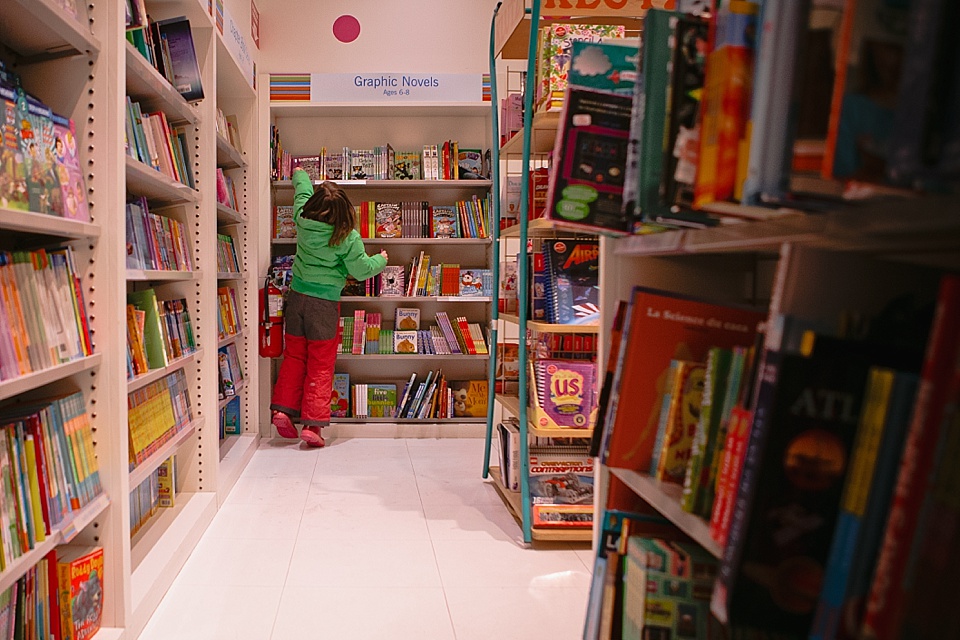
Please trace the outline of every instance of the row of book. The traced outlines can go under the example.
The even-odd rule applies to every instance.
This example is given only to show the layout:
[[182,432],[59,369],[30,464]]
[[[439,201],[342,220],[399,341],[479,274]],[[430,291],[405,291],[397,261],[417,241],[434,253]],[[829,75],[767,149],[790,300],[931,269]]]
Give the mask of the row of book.
[[241,411],[240,396],[233,396],[219,412],[219,437],[221,440],[230,435],[239,435],[243,431]]
[[388,265],[381,274],[360,282],[348,277],[342,295],[352,297],[487,297],[492,296],[492,270],[483,268],[461,268],[459,264],[438,264],[430,265],[430,256],[423,254],[412,259],[408,267],[397,265]]
[[102,491],[97,461],[94,453],[92,432],[83,395],[78,392],[69,395],[36,401],[25,406],[6,407],[0,417],[0,504],[0,572],[67,523],[75,513],[94,500]]
[[131,470],[148,458],[193,421],[193,411],[191,406],[189,388],[184,370],[179,369],[161,379],[128,394],[129,466]]
[[9,252],[0,252],[0,289],[4,293],[0,298],[0,379],[7,380],[90,355],[93,351],[82,288],[72,249],[68,247],[62,249]]
[[101,627],[104,596],[104,555],[102,547],[68,544],[52,549],[8,588],[0,593],[0,640],[60,640],[92,638]]
[[146,289],[128,293],[127,315],[127,350],[128,380],[152,370],[165,367],[175,360],[195,352],[198,347],[186,299],[158,300],[155,289]]
[[224,172],[222,168],[218,167],[216,171],[216,195],[218,203],[225,206],[230,209],[236,211],[240,209],[236,190],[236,186],[232,177]]
[[188,103],[202,100],[204,96],[198,62],[189,20],[183,16],[154,21],[149,17],[144,0],[125,0],[125,37],[137,50]]
[[140,103],[132,100],[128,96],[126,100],[125,125],[125,149],[128,156],[158,171],[170,179],[193,188],[195,184],[190,158],[187,152],[189,145],[187,141],[188,133],[186,126],[175,127],[170,125],[164,112],[145,113],[142,109]]
[[217,271],[223,273],[237,273],[241,271],[240,264],[240,260],[237,254],[234,238],[227,234],[217,233]]
[[193,270],[193,261],[187,229],[187,225],[168,215],[172,210],[151,211],[145,197],[137,197],[126,204],[126,265],[128,269],[157,270],[177,270],[188,271]]
[[[437,324],[428,329],[420,329],[420,308],[396,308],[393,330],[382,329],[382,314],[359,309],[354,311],[354,315],[341,317],[338,326],[338,353],[355,355],[384,353],[407,354],[454,354],[483,355],[489,353],[481,324],[467,321],[466,317],[458,316],[452,323],[446,312],[441,311],[436,313]],[[388,331],[392,339],[388,343],[384,337]]]
[[219,385],[219,389],[218,394],[220,399],[236,396],[239,388],[244,383],[244,373],[241,364],[237,345],[234,342],[218,349]]
[[359,418],[390,417],[401,419],[445,419],[459,417],[484,417],[487,410],[487,380],[447,380],[441,370],[427,372],[422,378],[414,371],[398,396],[396,383],[351,383],[350,374],[339,372],[334,375],[331,409],[331,416]]
[[458,141],[448,140],[439,144],[424,144],[421,150],[396,151],[388,144],[366,149],[352,149],[348,147],[330,148],[323,147],[318,155],[292,155],[283,149],[278,127],[271,126],[271,175],[273,180],[290,180],[295,169],[303,169],[313,181],[368,180],[472,180],[489,178],[490,153],[477,148],[460,148]]
[[236,115],[226,115],[222,109],[217,107],[216,131],[218,136],[224,140],[234,149],[239,152],[243,152],[239,128],[239,123]]
[[130,505],[130,533],[131,537],[136,535],[148,521],[162,509],[174,507],[176,494],[176,459],[174,455],[166,460],[130,493],[129,497]]
[[[953,539],[957,530],[955,464],[960,438],[960,419],[954,399],[960,391],[960,277],[943,276],[934,312],[902,305],[889,306],[869,324],[875,329],[857,338],[832,336],[819,325],[790,315],[776,320],[776,332],[757,333],[762,314],[637,288],[622,314],[608,404],[597,450],[606,465],[654,473],[665,481],[684,482],[683,508],[711,520],[711,534],[725,551],[710,605],[713,615],[732,629],[746,629],[788,637],[925,637],[956,632],[960,623],[940,588],[918,577],[953,571],[960,563]],[[637,430],[637,415],[650,424],[672,404],[656,381],[668,379],[671,366],[678,372],[670,395],[682,397],[680,406],[670,411],[658,446],[656,429]],[[609,506],[632,505],[629,490],[613,480]],[[674,355],[679,344],[693,363],[684,378]],[[784,566],[798,566],[774,585],[762,578]],[[780,595],[804,592],[803,608]]]
[[86,222],[90,220],[85,179],[80,163],[79,145],[73,120],[55,113],[40,100],[25,92],[21,86],[19,77],[0,63],[0,107],[4,115],[0,145],[3,161],[0,165],[0,205],[4,208],[48,214]]
[[222,286],[217,289],[218,301],[218,334],[219,340],[223,340],[239,333],[243,325],[241,320],[242,316],[240,312],[241,308],[237,303],[236,292],[235,288],[228,286]]

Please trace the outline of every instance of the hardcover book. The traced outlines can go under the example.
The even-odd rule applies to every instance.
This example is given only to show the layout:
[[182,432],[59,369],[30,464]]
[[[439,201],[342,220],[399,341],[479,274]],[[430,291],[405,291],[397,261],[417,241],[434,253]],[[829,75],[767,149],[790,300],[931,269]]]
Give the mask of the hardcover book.
[[482,274],[480,269],[461,269],[460,273],[459,296],[483,296],[483,287]]
[[420,329],[420,308],[408,308],[398,307],[395,311],[395,330],[400,331],[415,331]]
[[421,153],[414,151],[396,151],[395,154],[393,178],[397,180],[420,180],[422,175],[421,166]]
[[380,293],[381,297],[401,297],[405,295],[405,272],[403,266],[388,266],[383,269],[381,276],[381,289]]
[[187,102],[195,102],[203,99],[204,95],[202,87],[201,77],[189,21],[186,17],[177,17],[164,20],[160,20],[155,23],[157,29],[164,44],[164,48],[168,53],[172,68],[173,86]]
[[460,180],[477,179],[482,179],[486,177],[483,168],[483,155],[481,149],[461,149],[458,150],[458,176]]
[[415,330],[394,330],[394,353],[401,354],[416,354],[418,351],[418,332]]
[[104,595],[104,559],[102,547],[90,547],[74,545],[62,545],[57,548],[57,569],[59,585],[59,604],[61,619],[61,630],[66,638],[73,640],[86,640],[92,638],[100,628]]

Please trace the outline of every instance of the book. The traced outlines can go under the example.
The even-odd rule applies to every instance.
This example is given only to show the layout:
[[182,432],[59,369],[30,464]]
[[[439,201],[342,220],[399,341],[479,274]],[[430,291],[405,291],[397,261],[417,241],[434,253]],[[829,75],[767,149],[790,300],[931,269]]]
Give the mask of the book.
[[[158,505],[162,508],[171,508],[175,506],[176,494],[176,473],[175,456],[172,456],[164,461],[157,469],[158,483]],[[229,433],[237,433],[237,431],[229,431]]]
[[229,435],[237,435],[241,434],[243,430],[241,415],[240,397],[235,396],[229,400],[221,411],[222,437]]
[[501,478],[503,487],[511,491],[519,491],[520,469],[520,457],[519,428],[513,420],[508,420],[498,423],[498,431]]
[[592,362],[540,359],[532,364],[534,376],[531,392],[535,410],[532,420],[540,427],[547,428],[567,427],[581,429],[590,427],[595,419],[596,395],[595,391],[596,365]]
[[483,296],[483,285],[481,269],[460,269],[459,288],[458,295],[463,296]]
[[544,267],[546,278],[545,296],[547,304],[547,321],[560,324],[597,324],[599,316],[599,242],[595,240],[544,240],[543,245]]
[[460,237],[458,230],[458,221],[455,206],[439,205],[435,205],[431,207],[431,237],[438,238],[453,238]]
[[195,102],[204,99],[203,87],[189,20],[185,17],[178,17],[163,20],[158,20],[155,24],[162,40],[164,48],[168,53],[171,65],[170,74],[173,78],[172,83],[174,87],[187,102]]
[[[53,123],[55,136],[53,148],[53,157],[62,194],[63,210],[63,217],[83,221],[90,221],[90,216],[87,201],[87,193],[84,177],[81,169],[76,136],[76,128],[73,120],[54,113],[50,116]],[[10,172],[15,174],[15,169]]]
[[485,178],[483,155],[481,149],[470,149],[460,148],[458,151],[457,163],[458,167],[458,179],[464,180],[481,179]]
[[393,347],[394,353],[401,354],[416,354],[418,351],[418,332],[415,330],[394,330],[394,343]]
[[57,548],[57,571],[59,587],[59,606],[61,618],[61,632],[66,640],[86,640],[93,637],[100,628],[104,597],[104,552],[102,547],[96,547],[72,545],[62,545]]
[[605,38],[625,38],[625,26],[619,25],[556,24],[541,27],[542,45],[538,54],[537,69],[538,77],[536,87],[534,110],[557,110],[563,105],[571,66],[571,48],[576,41],[598,42]]
[[420,180],[423,175],[421,168],[421,156],[420,152],[412,151],[396,151],[395,155],[393,179],[400,180]]
[[[585,447],[530,447],[527,473],[533,512],[540,512],[545,506],[568,505],[593,505],[594,496],[593,458],[588,455]],[[592,518],[588,520],[580,520],[577,526],[592,527]]]
[[381,287],[380,296],[385,297],[401,297],[405,295],[405,272],[403,266],[392,266],[388,265],[384,269],[381,275]]
[[488,380],[451,380],[448,384],[453,396],[453,417],[486,417],[488,402]]
[[396,331],[416,331],[420,329],[420,308],[410,308],[398,307],[395,311],[395,318],[394,327]]
[[382,238],[394,238],[402,236],[402,232],[400,208],[400,204],[378,202],[376,205],[376,233],[375,237]]
[[664,427],[662,445],[659,451],[655,448],[653,454],[657,461],[654,475],[658,480],[679,484],[683,483],[700,414],[706,368],[703,363],[678,361],[675,371],[669,403],[660,410],[666,409],[666,414],[661,416],[661,423]]
[[[754,341],[757,327],[766,317],[763,313],[746,308],[723,305],[635,286],[627,309],[610,399],[599,451],[604,464],[637,470],[650,468],[662,394],[666,383],[665,375],[673,359],[704,360],[710,347],[731,348],[735,346],[749,347]],[[625,497],[619,494],[611,499]]]
[[571,86],[561,112],[555,147],[556,164],[549,173],[545,207],[545,217],[580,227],[625,233],[630,228],[623,210],[624,169],[626,161],[633,97],[626,95],[612,94]]

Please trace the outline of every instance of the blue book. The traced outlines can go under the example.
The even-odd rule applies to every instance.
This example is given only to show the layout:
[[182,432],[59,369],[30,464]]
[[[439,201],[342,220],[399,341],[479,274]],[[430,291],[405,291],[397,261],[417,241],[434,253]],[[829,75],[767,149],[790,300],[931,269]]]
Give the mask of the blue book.
[[157,21],[155,25],[162,41],[162,46],[167,50],[172,68],[167,75],[173,78],[173,86],[187,102],[193,102],[202,100],[204,96],[198,62],[189,20],[183,16]]

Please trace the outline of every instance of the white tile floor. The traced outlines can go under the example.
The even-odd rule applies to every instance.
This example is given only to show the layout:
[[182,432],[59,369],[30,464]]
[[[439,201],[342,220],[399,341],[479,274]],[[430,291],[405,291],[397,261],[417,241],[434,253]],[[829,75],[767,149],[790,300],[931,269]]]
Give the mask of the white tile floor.
[[542,638],[561,640],[581,638],[593,556],[587,545],[554,544],[525,548],[520,529],[488,482],[481,479],[483,439],[341,439],[320,450],[306,450],[291,441],[269,440],[262,444],[142,634],[139,640],[250,640],[373,639],[450,640]]

